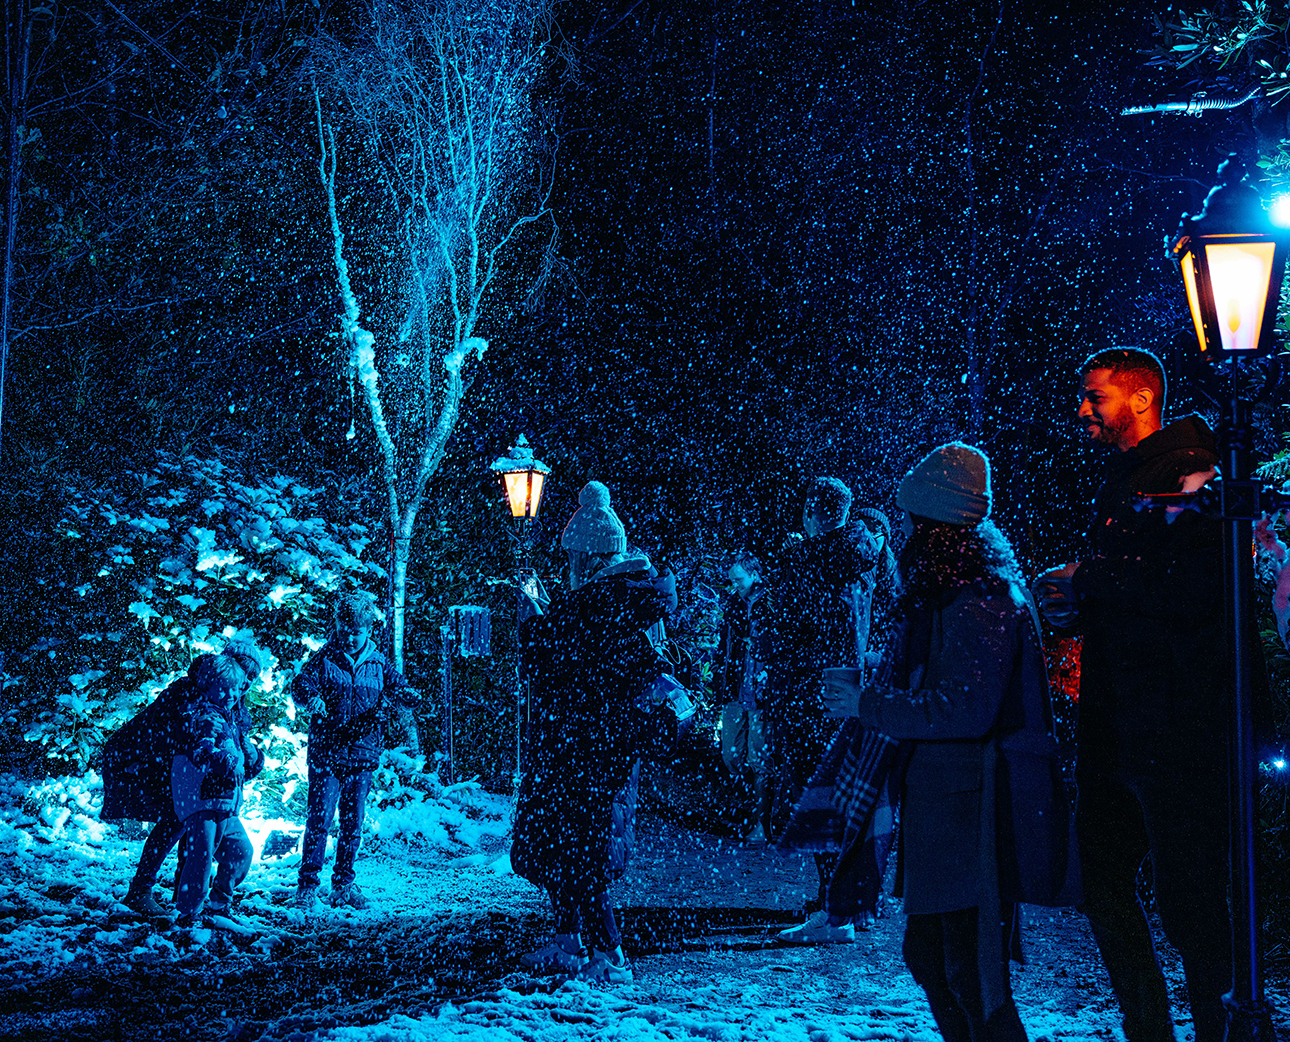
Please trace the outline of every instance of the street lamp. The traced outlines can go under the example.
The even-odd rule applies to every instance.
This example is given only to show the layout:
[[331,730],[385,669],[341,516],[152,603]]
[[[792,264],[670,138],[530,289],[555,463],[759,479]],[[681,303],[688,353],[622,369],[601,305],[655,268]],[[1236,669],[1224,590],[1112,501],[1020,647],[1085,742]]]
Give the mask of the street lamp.
[[520,530],[515,548],[517,585],[516,740],[516,761],[513,783],[517,799],[523,770],[527,704],[518,656],[518,624],[528,616],[525,589],[531,570],[528,559],[530,551],[529,526],[539,512],[546,478],[550,473],[550,467],[534,457],[532,448],[522,433],[506,455],[495,460],[489,468],[500,476],[510,514],[516,520]]
[[1181,268],[1192,318],[1202,353],[1208,357],[1237,358],[1264,355],[1275,349],[1274,329],[1288,244],[1287,229],[1274,225],[1256,188],[1245,181],[1246,166],[1233,154],[1218,167],[1220,182],[1210,191],[1198,216],[1185,215],[1168,249]]
[[1261,514],[1264,497],[1259,483],[1250,479],[1252,435],[1238,377],[1239,359],[1267,354],[1275,349],[1274,329],[1286,256],[1287,232],[1271,222],[1257,190],[1245,181],[1246,167],[1234,154],[1219,167],[1220,183],[1209,192],[1200,215],[1185,215],[1166,251],[1180,266],[1202,355],[1214,362],[1230,361],[1230,400],[1225,402],[1220,444],[1223,459],[1220,504],[1225,536],[1225,566],[1233,673],[1229,775],[1233,957],[1233,989],[1228,998],[1227,1042],[1250,1042],[1274,1037],[1270,1012],[1264,1000],[1258,928],[1255,851],[1257,760],[1253,723],[1251,642],[1259,638],[1250,613],[1253,593],[1252,526]]
[[546,476],[551,472],[549,466],[534,457],[532,448],[522,433],[506,455],[494,461],[490,469],[499,474],[512,517],[527,522],[536,517],[539,510]]

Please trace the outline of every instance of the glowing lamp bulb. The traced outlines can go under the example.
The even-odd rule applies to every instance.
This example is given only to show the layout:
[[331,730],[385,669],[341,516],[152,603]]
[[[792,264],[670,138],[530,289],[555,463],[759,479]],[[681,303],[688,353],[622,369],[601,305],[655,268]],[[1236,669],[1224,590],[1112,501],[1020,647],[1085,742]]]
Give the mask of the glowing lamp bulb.
[[1282,193],[1273,198],[1269,208],[1269,217],[1273,224],[1279,227],[1290,227],[1290,193]]
[[1278,770],[1284,770],[1286,766],[1286,761],[1282,759],[1277,760],[1273,761],[1273,766]]

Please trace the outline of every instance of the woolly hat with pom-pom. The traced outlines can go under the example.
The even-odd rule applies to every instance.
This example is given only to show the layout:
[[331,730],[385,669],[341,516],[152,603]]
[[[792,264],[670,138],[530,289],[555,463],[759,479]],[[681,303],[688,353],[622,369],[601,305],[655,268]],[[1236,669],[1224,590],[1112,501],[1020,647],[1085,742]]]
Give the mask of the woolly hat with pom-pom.
[[951,442],[934,449],[905,476],[898,489],[897,504],[911,514],[942,522],[958,525],[976,524],[990,513],[992,499],[989,460],[980,450],[960,442]]
[[566,550],[595,554],[624,552],[627,547],[625,528],[612,508],[610,491],[604,483],[592,480],[584,486],[579,495],[580,508],[573,514],[561,537],[561,544]]

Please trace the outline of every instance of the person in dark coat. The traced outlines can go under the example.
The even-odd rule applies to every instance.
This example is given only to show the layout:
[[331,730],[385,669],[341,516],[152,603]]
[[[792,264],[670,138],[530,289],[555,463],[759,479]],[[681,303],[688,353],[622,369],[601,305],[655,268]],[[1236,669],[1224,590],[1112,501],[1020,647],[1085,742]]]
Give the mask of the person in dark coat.
[[[522,669],[529,685],[531,714],[526,770],[519,789],[510,861],[517,874],[549,892],[555,919],[555,936],[549,944],[520,959],[530,970],[562,972],[602,984],[632,980],[607,886],[624,871],[630,852],[640,756],[665,753],[674,743],[686,700],[649,635],[675,606],[675,581],[670,572],[660,576],[644,555],[627,547],[625,532],[603,483],[591,482],[580,492],[580,505],[561,537],[569,558],[569,585],[522,625],[520,637]],[[683,710],[673,714],[662,703],[670,699]],[[592,951],[584,955],[584,939]]]
[[[777,833],[783,828],[839,726],[825,714],[822,697],[822,670],[837,667],[859,668],[862,664],[861,631],[867,625],[868,609],[862,586],[863,577],[877,566],[878,548],[865,525],[848,526],[852,495],[846,485],[834,478],[816,478],[808,491],[803,513],[804,540],[792,547],[782,561],[772,587],[776,601],[772,629],[771,684],[763,717],[769,729]],[[815,853],[819,885],[817,899],[807,902],[808,917],[822,912],[837,856],[834,852]]]
[[[197,697],[194,678],[208,668],[213,654],[198,655],[185,675],[168,686],[158,697],[109,739],[103,753],[104,786],[105,792],[101,820],[129,819],[154,822],[143,847],[138,864],[123,903],[144,915],[158,918],[166,912],[156,899],[153,890],[162,864],[184,834],[184,822],[176,817],[171,785],[172,762],[183,741],[181,715],[185,707]],[[251,643],[239,640],[230,642],[223,650],[242,670],[249,685],[261,675],[259,653]],[[250,721],[242,702],[245,741],[249,743]]]
[[1164,427],[1165,377],[1158,358],[1146,351],[1125,347],[1096,353],[1083,363],[1079,418],[1093,442],[1115,450],[1094,505],[1088,558],[1042,575],[1036,588],[1050,622],[1083,633],[1077,730],[1077,819],[1086,894],[1085,909],[1119,1001],[1129,1042],[1168,1042],[1174,1037],[1167,990],[1135,883],[1140,867],[1149,853],[1156,901],[1165,935],[1182,956],[1197,1042],[1220,1042],[1227,1022],[1221,996],[1232,987],[1231,927],[1226,891],[1229,873],[1227,775],[1228,707],[1233,696],[1224,613],[1221,522],[1194,511],[1157,507],[1142,510],[1136,495],[1197,490],[1216,473],[1216,440],[1201,417],[1188,414]]
[[862,725],[902,743],[897,888],[908,916],[902,954],[914,978],[923,989],[946,1042],[1023,1041],[1026,1036],[1011,995],[1009,959],[1018,954],[1017,903],[1052,904],[1074,901],[1068,804],[1061,779],[1041,636],[1012,549],[988,516],[991,500],[988,459],[974,447],[952,442],[935,450],[904,477],[898,493],[909,537],[900,559],[902,590],[897,605],[897,623],[875,683],[853,682],[836,670],[827,675],[825,700],[833,717],[856,717]]
[[[238,818],[244,781],[259,771],[264,759],[248,738],[242,714],[243,698],[249,680],[232,655],[223,654],[206,658],[194,677],[194,695],[180,711],[181,750],[173,760],[171,785],[176,817],[184,823],[184,851],[175,885],[176,927],[193,927],[200,915],[229,915],[233,892],[246,875],[253,857],[253,848]],[[219,863],[212,891],[211,866],[216,859]]]
[[[865,827],[859,828],[837,809],[847,801],[837,790],[843,762],[863,748],[867,735],[853,722],[848,722],[835,736],[794,809],[793,816],[777,843],[781,850],[803,850],[835,856],[833,868],[822,895],[822,908],[809,916],[806,921],[777,933],[780,940],[798,944],[854,943],[857,931],[871,928],[879,912],[883,878],[895,831],[891,796],[885,789],[876,793]],[[875,600],[880,594],[889,598],[896,574],[896,561],[891,546],[891,524],[885,513],[867,506],[855,512],[856,521],[866,529],[876,548],[876,566],[861,573],[855,592],[857,656],[863,676],[872,676],[881,656],[874,650]]]
[[372,777],[384,747],[382,713],[404,706],[416,705],[418,695],[370,639],[376,612],[371,597],[362,592],[338,595],[332,607],[332,634],[328,643],[308,660],[293,684],[293,700],[311,714],[307,752],[308,780],[306,826],[295,903],[307,916],[317,911],[319,882],[331,824],[339,808],[339,831],[330,900],[332,905],[366,909],[369,900],[355,882],[355,865]]
[[727,569],[733,592],[724,605],[716,657],[714,693],[721,710],[721,751],[724,764],[734,779],[750,782],[755,802],[754,823],[745,840],[751,844],[765,844],[771,832],[771,800],[774,794],[767,785],[768,753],[762,706],[769,683],[770,655],[770,602],[759,559],[747,553],[738,555]]

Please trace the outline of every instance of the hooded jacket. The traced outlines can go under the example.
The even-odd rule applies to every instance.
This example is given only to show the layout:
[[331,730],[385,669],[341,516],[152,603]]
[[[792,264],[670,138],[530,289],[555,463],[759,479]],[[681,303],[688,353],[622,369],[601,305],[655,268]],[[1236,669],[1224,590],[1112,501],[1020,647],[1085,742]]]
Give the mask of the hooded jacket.
[[1081,770],[1114,771],[1170,762],[1183,769],[1223,770],[1231,678],[1224,610],[1222,529],[1220,520],[1186,509],[1169,522],[1163,507],[1141,508],[1136,496],[1180,491],[1185,476],[1213,468],[1218,461],[1214,435],[1200,417],[1188,414],[1111,458],[1105,483],[1097,493],[1089,536],[1093,553],[1072,575],[1084,637],[1081,661],[1078,742]]
[[670,572],[660,577],[643,557],[632,557],[585,585],[556,595],[545,614],[527,620],[520,629],[521,662],[529,684],[530,721],[526,749],[527,767],[520,787],[511,857],[515,872],[535,884],[568,893],[602,890],[623,870],[630,851],[634,805],[631,788],[640,755],[665,754],[676,739],[676,717],[663,706],[641,709],[642,697],[669,667],[646,635],[675,604],[675,581]]

